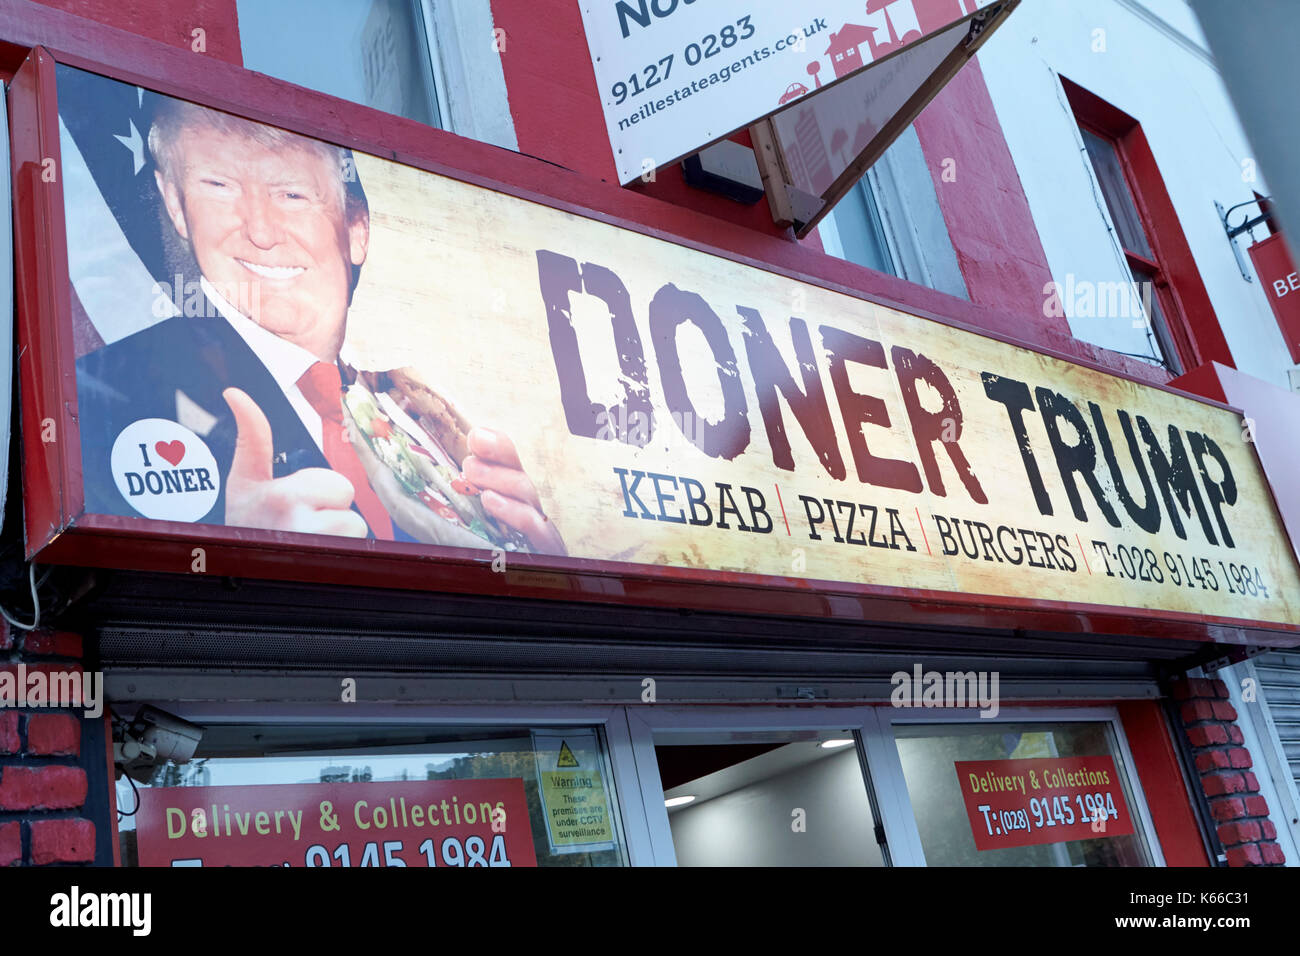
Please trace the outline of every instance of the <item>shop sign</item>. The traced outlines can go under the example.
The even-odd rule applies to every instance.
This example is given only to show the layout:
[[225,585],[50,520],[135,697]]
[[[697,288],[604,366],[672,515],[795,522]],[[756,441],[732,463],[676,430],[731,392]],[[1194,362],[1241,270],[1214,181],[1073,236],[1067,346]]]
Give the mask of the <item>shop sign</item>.
[[1285,339],[1292,361],[1300,364],[1300,274],[1295,265],[1282,235],[1275,234],[1260,242],[1252,244],[1248,249],[1257,274]]
[[537,866],[522,778],[435,781],[156,788],[142,789],[136,821],[139,862],[141,866],[400,866],[481,867]]
[[592,852],[616,848],[608,798],[601,772],[602,765],[599,741],[594,732],[533,732],[532,738],[548,841],[552,854]]
[[[1300,575],[1245,422],[1237,412],[642,232],[200,108],[76,69],[58,67],[62,205],[68,276],[42,284],[21,307],[27,542],[33,556],[159,568],[156,551],[77,549],[78,534],[157,535],[185,549],[178,573],[287,573],[275,549],[350,557],[349,576],[408,561],[437,589],[440,557],[479,562],[485,591],[509,585],[516,568],[799,589],[975,601],[1031,601],[1296,627],[1300,622]],[[212,542],[240,549],[239,569],[198,566]],[[167,169],[208,172],[173,182]],[[34,195],[50,204],[58,183]],[[66,290],[64,305],[39,290]],[[124,146],[121,128],[142,134]]]
[[[906,65],[923,41],[973,15],[995,0],[866,0],[808,0],[797,5],[778,0],[581,0],[583,21],[620,182],[626,184],[773,113],[816,99],[822,89],[849,80],[897,53]],[[868,144],[871,134],[855,145],[858,121],[866,121],[874,91],[868,80],[846,104],[853,123],[841,148],[848,150],[838,172]],[[897,102],[889,114],[870,117],[872,136],[922,87],[937,65],[932,54],[918,58],[929,68],[910,71],[906,91],[900,87],[889,97]],[[818,143],[818,155],[834,164],[837,158]]]
[[1099,756],[970,761],[956,761],[954,766],[978,851],[1115,836],[1133,833],[1133,821],[1124,799],[1121,780],[1111,756]]

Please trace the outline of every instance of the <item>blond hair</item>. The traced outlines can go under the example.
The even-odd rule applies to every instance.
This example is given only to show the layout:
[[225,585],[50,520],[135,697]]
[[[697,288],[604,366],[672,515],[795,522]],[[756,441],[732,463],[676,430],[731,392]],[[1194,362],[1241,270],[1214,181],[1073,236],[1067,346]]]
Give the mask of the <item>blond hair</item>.
[[209,129],[244,138],[272,150],[291,148],[305,149],[321,155],[339,174],[337,182],[339,203],[349,221],[368,214],[368,203],[358,177],[350,150],[321,141],[179,99],[162,96],[148,135],[148,147],[162,179],[179,187],[181,163],[179,139],[186,129]]

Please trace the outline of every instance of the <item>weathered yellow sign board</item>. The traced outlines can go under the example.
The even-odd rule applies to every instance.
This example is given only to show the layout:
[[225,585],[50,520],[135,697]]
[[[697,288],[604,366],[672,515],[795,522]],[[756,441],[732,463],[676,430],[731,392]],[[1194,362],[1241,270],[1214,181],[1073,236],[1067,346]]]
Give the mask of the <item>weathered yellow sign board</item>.
[[1300,623],[1297,567],[1242,420],[1227,410],[638,233],[382,160],[359,156],[356,163],[371,203],[371,243],[349,323],[349,342],[374,367],[415,366],[475,422],[510,435],[569,554],[592,558],[1140,608],[1289,623]]

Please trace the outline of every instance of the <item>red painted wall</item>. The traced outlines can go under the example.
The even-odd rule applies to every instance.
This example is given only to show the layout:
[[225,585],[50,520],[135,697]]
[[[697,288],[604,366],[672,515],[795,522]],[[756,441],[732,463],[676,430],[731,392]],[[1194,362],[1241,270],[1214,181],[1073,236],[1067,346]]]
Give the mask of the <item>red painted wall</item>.
[[[601,106],[578,3],[544,3],[491,0],[495,28],[505,30],[505,47],[501,59],[520,151],[590,177],[617,183],[617,174],[604,130]],[[575,55],[580,44],[582,55]]]
[[1117,704],[1119,714],[1167,866],[1210,866],[1188,796],[1186,786],[1160,705],[1157,701],[1130,701]]
[[[199,52],[197,47],[201,45],[204,55],[213,56],[235,64],[242,64],[235,0],[37,0],[45,5],[88,19],[95,20],[155,40]],[[202,30],[197,37],[194,30]]]
[[[604,122],[599,95],[578,3],[538,3],[525,0],[491,0],[495,27],[505,30],[506,44],[502,64],[520,151],[615,185],[618,178]],[[654,183],[633,183],[629,189],[770,235],[787,235],[773,223],[766,200],[749,206],[686,185],[680,163],[657,170]]]
[[[1044,286],[1053,280],[1026,198],[977,61],[970,63],[943,89],[915,123],[953,246],[972,300],[1006,314],[1005,334],[1024,336],[1027,324],[1045,341],[1062,341],[1071,337],[1066,320],[1043,315]],[[946,183],[943,176],[947,160],[951,172]]]
[[[971,63],[941,92],[915,125],[930,166],[945,219],[972,301],[999,310],[997,330],[1060,347],[1073,341],[1064,319],[1042,316],[1043,288],[1052,278],[1026,199],[977,63]],[[520,151],[612,183],[617,181],[578,4],[541,4],[520,0],[492,0],[495,24],[506,31],[507,48],[502,60]],[[655,184],[634,184],[630,189],[768,234],[790,236],[774,226],[766,202],[746,206],[685,185],[679,163],[659,170]],[[954,182],[942,182],[943,158],[956,157],[959,172]]]

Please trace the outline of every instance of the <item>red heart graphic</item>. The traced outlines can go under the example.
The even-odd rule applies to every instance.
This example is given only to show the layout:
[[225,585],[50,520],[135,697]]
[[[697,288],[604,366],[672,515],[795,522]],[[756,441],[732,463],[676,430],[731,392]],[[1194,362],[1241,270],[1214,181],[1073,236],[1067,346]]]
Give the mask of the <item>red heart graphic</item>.
[[178,465],[183,458],[186,450],[183,442],[179,440],[175,440],[169,443],[160,441],[155,444],[155,452],[174,466]]

